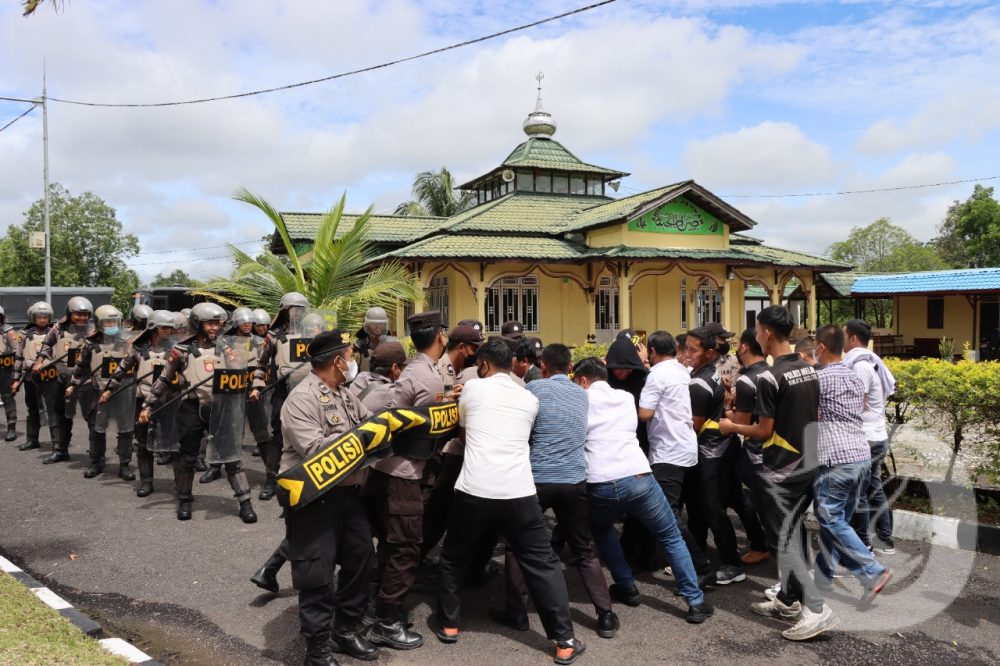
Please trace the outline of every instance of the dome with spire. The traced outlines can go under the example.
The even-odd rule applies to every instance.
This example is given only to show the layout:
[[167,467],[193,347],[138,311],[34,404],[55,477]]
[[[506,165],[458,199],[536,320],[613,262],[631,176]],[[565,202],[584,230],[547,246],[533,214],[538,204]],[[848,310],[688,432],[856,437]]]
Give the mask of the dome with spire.
[[538,82],[536,105],[534,111],[527,117],[523,123],[523,130],[528,137],[549,138],[556,132],[557,124],[550,114],[544,111],[543,107],[541,91],[541,82],[544,77],[544,73],[540,72],[535,77]]

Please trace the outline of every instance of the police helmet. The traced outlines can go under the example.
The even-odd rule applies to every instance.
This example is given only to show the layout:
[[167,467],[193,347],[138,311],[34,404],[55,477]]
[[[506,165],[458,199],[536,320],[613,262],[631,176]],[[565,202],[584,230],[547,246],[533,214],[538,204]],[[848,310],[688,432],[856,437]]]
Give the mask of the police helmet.
[[298,292],[288,292],[281,299],[279,305],[279,310],[285,310],[291,307],[297,306],[302,307],[308,307],[309,303],[305,296]]
[[188,318],[192,329],[197,332],[201,330],[201,324],[210,321],[226,322],[228,317],[227,312],[220,306],[214,303],[205,302],[196,304],[191,310]]
[[300,326],[303,333],[319,332],[325,330],[327,327],[323,316],[317,313],[311,313],[303,317]]
[[244,324],[250,323],[254,323],[253,311],[246,307],[238,307],[232,312],[231,321],[232,325],[238,327]]
[[[388,328],[388,317],[386,312],[382,307],[374,306],[367,310],[364,319],[363,330],[370,335],[381,335],[385,333]],[[381,326],[381,328],[377,333],[373,326]]]
[[255,309],[252,314],[255,325],[265,325],[269,326],[271,322],[271,318],[267,311],[263,309]]
[[122,319],[122,313],[112,305],[106,304],[98,307],[95,314],[98,323],[109,320],[115,320],[120,323]]
[[34,324],[38,316],[47,316],[51,322],[54,313],[50,304],[44,301],[39,301],[30,306],[27,311],[28,319]]
[[183,308],[180,310],[180,314],[184,316],[186,319],[190,317],[192,310],[191,308]]
[[154,328],[163,328],[165,327],[176,328],[177,324],[177,315],[167,310],[154,310],[147,320],[147,329]]
[[133,307],[131,313],[131,318],[139,328],[145,328],[148,321],[154,310],[149,306],[144,304],[140,304]]
[[170,313],[174,320],[174,327],[178,329],[186,329],[188,326],[188,316],[181,312],[175,313]]
[[94,310],[91,302],[87,298],[80,296],[76,296],[69,299],[66,310],[67,314],[78,313],[82,313],[84,312],[92,316],[94,315]]

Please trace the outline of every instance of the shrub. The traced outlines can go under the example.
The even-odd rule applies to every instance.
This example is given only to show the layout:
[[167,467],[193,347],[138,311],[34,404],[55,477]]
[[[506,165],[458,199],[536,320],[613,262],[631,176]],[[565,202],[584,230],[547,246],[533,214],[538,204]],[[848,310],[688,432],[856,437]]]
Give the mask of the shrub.
[[588,357],[597,357],[601,359],[605,358],[608,352],[609,344],[586,343],[586,344],[571,348],[571,358],[574,365],[581,360]]

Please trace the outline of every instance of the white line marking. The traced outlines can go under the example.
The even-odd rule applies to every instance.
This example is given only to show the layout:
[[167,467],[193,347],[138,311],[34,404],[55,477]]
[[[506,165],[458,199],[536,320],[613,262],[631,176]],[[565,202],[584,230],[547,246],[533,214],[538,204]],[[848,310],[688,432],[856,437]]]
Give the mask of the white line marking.
[[4,557],[0,557],[0,571],[9,573],[16,572],[21,572],[22,570]]
[[40,588],[33,588],[31,591],[35,593],[42,601],[55,610],[60,610],[73,607],[73,606],[46,587],[42,587]]
[[130,663],[140,663],[153,660],[153,659],[134,646],[120,638],[107,638],[99,640],[99,643],[107,650],[114,654],[128,659]]

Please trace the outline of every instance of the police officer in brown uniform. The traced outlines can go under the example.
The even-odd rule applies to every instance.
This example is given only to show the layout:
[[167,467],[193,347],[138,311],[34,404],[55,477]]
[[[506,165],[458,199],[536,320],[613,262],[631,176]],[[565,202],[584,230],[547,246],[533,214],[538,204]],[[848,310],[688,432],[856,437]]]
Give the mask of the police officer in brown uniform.
[[[421,558],[420,547],[422,535],[423,501],[421,482],[426,461],[433,453],[433,442],[429,440],[407,440],[405,447],[393,447],[397,453],[373,464],[364,491],[373,530],[379,540],[377,560],[381,577],[376,609],[376,621],[368,633],[372,642],[403,650],[417,648],[423,644],[422,636],[408,628],[404,618],[403,604],[409,591],[415,582]],[[407,365],[398,379],[393,407],[400,408],[431,405],[445,401],[447,397],[437,364],[446,347],[445,328],[438,310],[413,315],[407,320],[412,341],[418,353]]]
[[[173,399],[168,393],[176,374],[182,373],[190,388],[182,402],[177,416],[180,433],[180,454],[174,458],[175,485],[178,498],[177,520],[190,520],[193,500],[192,490],[196,459],[198,455],[202,438],[209,426],[213,399],[211,382],[216,366],[225,367],[225,361],[218,355],[216,340],[228,314],[215,303],[199,303],[193,307],[189,319],[194,335],[176,345],[170,352],[166,366],[152,387],[139,418],[139,423],[148,423],[152,412],[162,400]],[[240,461],[224,463],[232,488],[239,503],[239,516],[244,523],[254,523],[258,519],[250,500],[250,486]]]
[[[372,535],[359,488],[367,471],[359,469],[323,495],[300,509],[286,512],[286,534],[293,584],[299,595],[300,632],[307,642],[306,666],[330,666],[338,663],[331,653],[331,647],[357,659],[372,660],[378,657],[378,649],[358,634],[357,627],[366,609],[372,557]],[[284,472],[318,452],[324,444],[360,425],[370,414],[361,402],[344,386],[353,356],[350,332],[340,329],[318,334],[307,347],[312,371],[290,393],[282,406],[283,447],[279,471]],[[337,565],[341,567],[334,593],[334,571]]]
[[[15,397],[22,384],[25,389],[25,403],[27,411],[26,422],[26,441],[17,448],[22,451],[40,448],[39,439],[41,416],[41,410],[43,406],[42,384],[32,370],[39,352],[50,329],[54,326],[52,308],[47,302],[39,301],[30,306],[27,311],[28,326],[23,330],[16,353],[11,392]],[[58,427],[53,418],[50,422],[50,433],[54,444],[58,442]]]
[[7,323],[4,309],[0,306],[0,398],[3,402],[7,426],[5,441],[13,441],[17,438],[16,431],[16,402],[11,389],[13,380],[17,354],[20,346],[20,337],[13,327]]
[[514,320],[510,320],[503,323],[501,327],[501,336],[515,340],[519,340],[525,336],[524,331],[524,326],[520,321]]
[[394,341],[387,341],[380,344],[370,355],[370,369],[367,383],[358,390],[352,382],[351,390],[371,413],[375,413],[389,408],[393,403],[397,386],[397,382],[407,361],[405,350],[401,343]]

